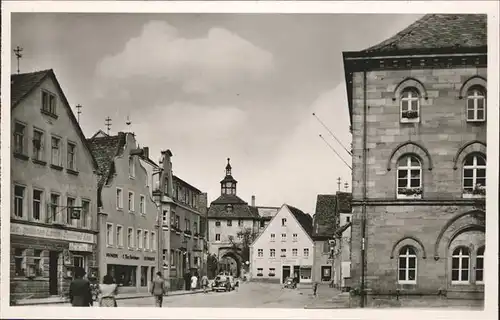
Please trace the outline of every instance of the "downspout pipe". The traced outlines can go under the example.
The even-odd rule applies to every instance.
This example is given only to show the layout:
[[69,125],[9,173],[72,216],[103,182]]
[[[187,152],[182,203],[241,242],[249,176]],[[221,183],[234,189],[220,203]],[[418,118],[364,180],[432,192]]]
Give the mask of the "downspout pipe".
[[363,150],[362,154],[363,170],[363,203],[362,207],[361,228],[362,237],[361,238],[361,282],[360,289],[361,292],[360,307],[364,309],[365,303],[365,274],[366,252],[365,242],[366,234],[366,211],[367,189],[367,109],[368,111],[367,102],[367,75],[365,69],[363,72]]

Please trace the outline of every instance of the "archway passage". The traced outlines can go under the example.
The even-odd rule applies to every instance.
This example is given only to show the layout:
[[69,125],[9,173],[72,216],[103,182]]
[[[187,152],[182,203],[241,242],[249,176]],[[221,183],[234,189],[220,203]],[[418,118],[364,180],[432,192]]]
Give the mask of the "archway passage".
[[228,252],[223,255],[219,261],[219,272],[224,272],[222,271],[228,272],[235,277],[240,277],[241,273],[242,263],[241,259],[238,254],[237,254],[233,252]]

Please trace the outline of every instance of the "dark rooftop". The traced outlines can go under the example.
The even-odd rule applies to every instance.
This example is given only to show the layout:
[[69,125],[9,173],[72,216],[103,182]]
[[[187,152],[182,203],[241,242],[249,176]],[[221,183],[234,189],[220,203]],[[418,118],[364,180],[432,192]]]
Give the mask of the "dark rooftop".
[[392,37],[378,44],[361,51],[364,53],[373,53],[394,52],[417,49],[423,49],[427,50],[438,49],[457,49],[487,47],[487,15],[483,14],[428,14],[415,22]]
[[314,228],[313,237],[330,237],[334,234],[336,227],[337,219],[336,215],[337,207],[337,196],[325,194],[326,195],[318,195],[317,197],[316,208],[314,218]]
[[98,170],[99,180],[98,185],[99,191],[114,172],[114,159],[123,149],[126,143],[126,134],[122,132],[119,132],[118,135],[112,136],[99,137],[95,138],[88,139],[88,143],[93,154],[98,164]]
[[309,236],[312,236],[313,228],[313,223],[312,225],[313,220],[311,216],[310,215],[305,213],[299,209],[289,205],[286,205],[302,227]]
[[11,75],[11,108],[15,107],[18,103],[41,83],[48,75],[53,74],[52,68],[47,70],[38,71],[30,73],[15,74]]

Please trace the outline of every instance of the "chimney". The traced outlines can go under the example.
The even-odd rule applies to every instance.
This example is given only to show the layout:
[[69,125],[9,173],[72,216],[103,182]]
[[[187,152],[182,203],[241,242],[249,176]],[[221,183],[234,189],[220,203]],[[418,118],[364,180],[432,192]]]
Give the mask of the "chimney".
[[255,195],[252,195],[251,200],[251,206],[254,207],[255,207]]
[[149,147],[143,147],[143,156],[148,159],[149,159]]

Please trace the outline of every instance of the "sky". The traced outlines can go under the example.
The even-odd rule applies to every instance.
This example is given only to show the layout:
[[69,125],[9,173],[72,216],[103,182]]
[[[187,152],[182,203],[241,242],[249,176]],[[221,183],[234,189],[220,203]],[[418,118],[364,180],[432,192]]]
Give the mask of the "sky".
[[[47,69],[53,69],[71,106],[81,105],[80,125],[86,136],[90,137],[101,128],[106,132],[105,117],[112,118],[111,135],[121,131],[133,131],[141,147],[149,146],[152,160],[158,161],[161,150],[171,149],[174,174],[208,194],[210,202],[220,196],[220,182],[225,174],[226,159],[230,157],[234,177],[238,182],[237,196],[250,203],[253,194],[259,206],[279,206],[286,203],[313,215],[318,194],[333,194],[338,190],[337,177],[349,184],[348,191],[351,185],[351,171],[321,138],[320,133],[349,165],[352,159],[312,114],[314,112],[345,147],[350,150],[349,118],[341,52],[361,50],[376,44],[395,34],[423,15],[344,14],[191,14],[81,13],[12,13],[11,46],[24,48],[20,65],[21,73]],[[17,69],[16,59],[12,56],[11,65],[13,73]],[[126,126],[127,117],[133,123]]]

